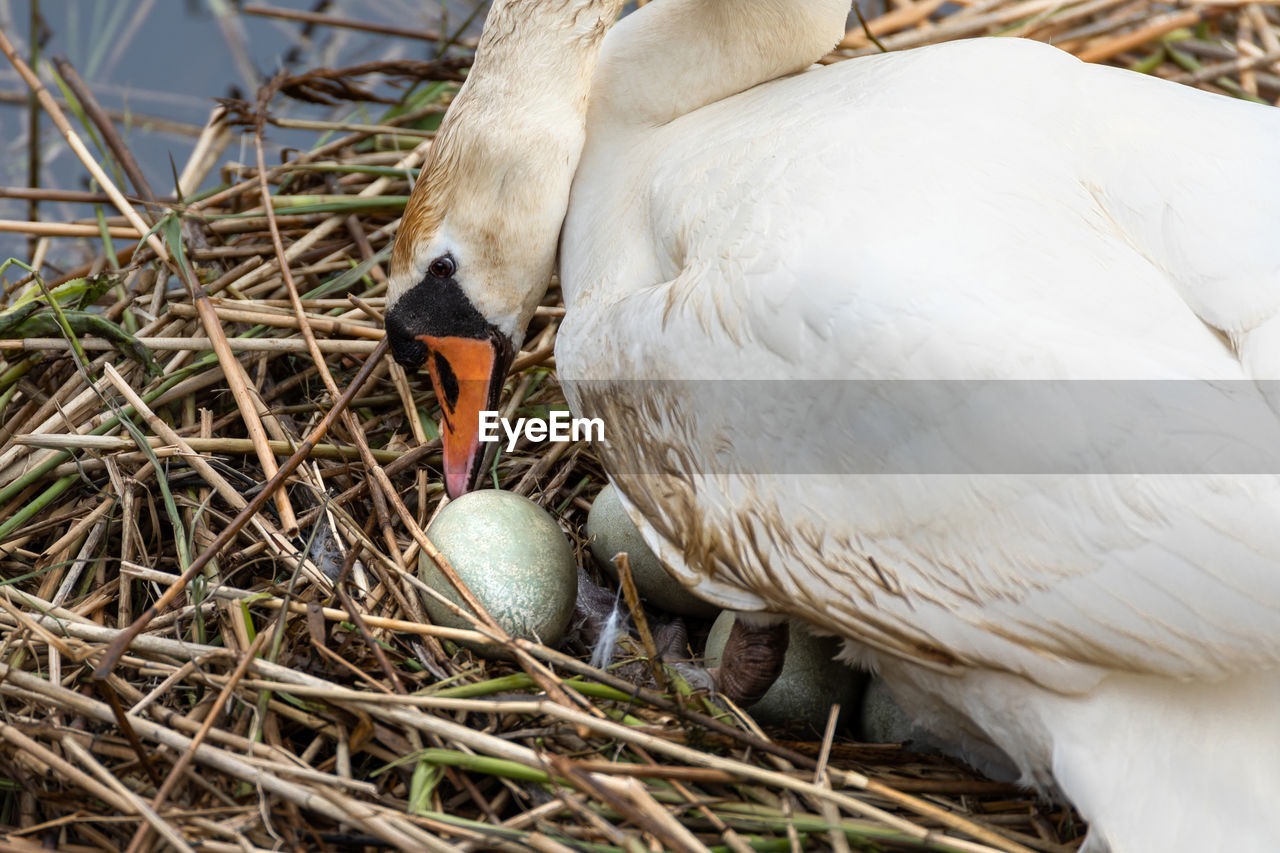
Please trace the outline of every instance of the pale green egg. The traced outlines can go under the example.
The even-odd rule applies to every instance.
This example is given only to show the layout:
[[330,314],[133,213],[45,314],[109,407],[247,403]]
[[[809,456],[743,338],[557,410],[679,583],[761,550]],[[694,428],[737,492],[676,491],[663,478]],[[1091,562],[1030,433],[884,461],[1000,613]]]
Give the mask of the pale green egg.
[[600,491],[589,512],[586,527],[592,553],[602,568],[617,580],[617,571],[612,559],[620,552],[627,553],[633,578],[640,595],[658,608],[680,615],[710,618],[715,616],[719,608],[703,600],[685,587],[665,569],[662,563],[648,547],[623,506],[615,487],[610,483]]
[[[554,646],[562,637],[572,616],[577,590],[577,572],[572,546],[553,518],[534,502],[513,493],[495,490],[471,492],[449,503],[428,527],[427,535],[450,562],[465,584],[496,620],[510,635]],[[419,559],[419,576],[425,583],[462,607],[462,598],[425,553]],[[452,612],[432,598],[424,595],[424,603],[431,619],[440,625],[472,629],[472,622]],[[484,656],[502,656],[502,650],[494,645],[466,645]]]
[[[792,625],[781,675],[760,700],[747,709],[757,722],[767,725],[781,725],[797,720],[805,721],[819,731],[825,728],[832,704],[840,704],[842,719],[855,710],[866,678],[865,674],[834,660],[840,649],[840,641],[832,637],[818,637]],[[717,666],[735,619],[733,611],[723,611],[713,624],[707,640],[705,658],[707,667]]]
[[932,738],[926,730],[919,726],[895,701],[882,679],[875,677],[870,680],[863,697],[859,729],[861,739],[869,743],[896,743],[912,745],[918,749],[932,743]]

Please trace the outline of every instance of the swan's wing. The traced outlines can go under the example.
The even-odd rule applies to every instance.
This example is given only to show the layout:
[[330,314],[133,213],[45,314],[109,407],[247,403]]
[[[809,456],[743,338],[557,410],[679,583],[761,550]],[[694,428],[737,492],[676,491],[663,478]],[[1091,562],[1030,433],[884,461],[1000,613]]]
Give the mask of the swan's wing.
[[[815,381],[978,379],[1136,379],[1134,411],[1194,425],[1195,408],[1155,380],[1191,377],[1238,382],[1250,376],[1219,328],[1240,342],[1280,307],[1280,176],[1274,143],[1280,136],[1280,113],[1085,66],[1037,45],[937,47],[839,72],[820,91],[803,75],[739,97],[765,99],[770,128],[745,123],[762,106],[734,99],[672,124],[649,176],[652,228],[672,280],[615,304],[601,326],[625,337],[618,346],[651,376]],[[582,389],[579,405],[628,433],[609,451],[611,467],[653,544],[686,580],[726,605],[784,610],[824,629],[941,666],[961,662],[1017,671],[1058,688],[1084,686],[1095,667],[1186,676],[1218,675],[1280,661],[1280,478],[1224,475],[1241,469],[1125,469],[1124,445],[1045,475],[974,464],[971,473],[912,460],[931,417],[909,419],[885,467],[780,465],[767,454],[810,443],[816,429],[854,449],[878,431],[874,416],[825,405],[822,393],[770,409],[768,391],[750,395],[662,383],[625,389]],[[1280,446],[1280,427],[1263,401],[1251,405],[1253,451]],[[1058,434],[1031,431],[1028,448],[1056,459]],[[966,449],[940,444],[953,466]],[[1085,410],[1075,413],[1087,427],[1101,415]]]
[[[829,632],[934,666],[974,666],[1017,672],[1058,690],[1086,689],[1103,670],[1204,678],[1276,666],[1280,658],[1280,478],[1273,476],[1152,475],[866,474],[754,473],[740,452],[727,470],[725,448],[767,447],[750,425],[773,420],[753,405],[706,412],[706,393],[673,398],[674,384],[648,385],[653,395],[589,384],[578,390],[578,404],[612,425],[650,416],[659,406],[670,413],[661,426],[650,418],[643,433],[615,436],[605,459],[650,544],[686,584],[725,607],[783,612]],[[823,427],[802,417],[790,434]],[[785,455],[786,433],[770,438]]]
[[1184,300],[1205,322],[1233,336],[1242,336],[1276,314],[1280,295],[1280,241],[1274,237],[1280,215],[1280,154],[1275,143],[1280,137],[1280,110],[1201,92],[1110,67],[1081,66],[1073,95],[1089,121],[1075,121],[1074,140],[1083,183],[1137,250],[1164,273]]
[[[1089,684],[1088,668],[1206,678],[1274,666],[1280,659],[1280,579],[1278,575],[1280,486],[1274,478],[1093,477],[884,478],[815,484],[794,479],[789,488],[776,480],[772,498],[780,524],[810,524],[819,505],[857,504],[866,509],[861,520],[838,521],[824,530],[830,544],[810,549],[803,543],[780,557],[789,564],[814,565],[807,605],[827,630],[839,628],[849,636],[870,635],[871,646],[917,645],[916,657],[944,660],[949,653],[962,662],[1018,672],[1061,690]],[[870,631],[858,628],[867,612],[874,614]],[[813,497],[793,500],[797,488]]]
[[[961,364],[960,376],[1027,376],[1239,375],[1224,339],[1245,351],[1249,375],[1280,378],[1280,347],[1261,340],[1280,303],[1280,111],[1113,69],[1086,65],[1058,50],[1020,39],[985,39],[854,61],[769,84],[678,120],[656,135],[650,149],[661,152],[647,179],[652,238],[666,253],[665,280],[687,273],[670,298],[702,312],[701,324],[712,329],[724,316],[729,334],[768,346],[799,367],[840,346],[844,364],[860,365],[890,352],[896,376],[943,376]],[[1043,346],[1057,338],[1064,353]],[[1117,364],[1119,347],[1132,350]],[[750,118],[769,114],[767,126]]]

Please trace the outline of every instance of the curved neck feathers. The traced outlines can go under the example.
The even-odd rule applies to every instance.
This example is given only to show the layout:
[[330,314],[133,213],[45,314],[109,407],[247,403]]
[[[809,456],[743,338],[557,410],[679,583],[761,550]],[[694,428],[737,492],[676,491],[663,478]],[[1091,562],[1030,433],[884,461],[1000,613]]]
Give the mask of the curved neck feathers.
[[567,206],[569,186],[583,147],[588,96],[601,42],[621,10],[624,0],[495,0],[487,19],[471,71],[445,117],[400,226],[406,238],[397,240],[392,259],[392,281],[415,281],[415,260],[444,228],[446,217],[453,221],[458,231],[482,246],[506,245],[518,248],[549,270],[555,254],[555,240]]
[[777,77],[799,72],[826,54],[843,37],[851,0],[656,0],[619,22],[606,38],[592,84],[588,132],[607,127],[658,125]]
[[458,99],[483,99],[493,97],[525,104],[557,101],[585,113],[586,101],[601,42],[620,12],[625,0],[496,0],[487,18],[468,80]]
[[560,243],[561,288],[567,306],[580,308],[607,287],[613,297],[660,280],[643,222],[625,219],[641,213],[633,203],[632,173],[625,160],[629,142],[670,121],[774,79],[802,71],[827,53],[843,36],[851,0],[655,0],[618,22],[604,39],[592,81],[584,150],[575,180],[568,222]]

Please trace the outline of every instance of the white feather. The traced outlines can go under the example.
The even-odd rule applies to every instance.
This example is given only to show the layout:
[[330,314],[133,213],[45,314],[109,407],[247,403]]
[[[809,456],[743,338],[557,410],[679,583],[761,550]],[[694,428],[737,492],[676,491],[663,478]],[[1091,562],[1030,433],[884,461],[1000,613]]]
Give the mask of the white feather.
[[[607,461],[650,545],[687,584],[726,607],[782,612],[849,639],[850,655],[877,665],[906,707],[977,752],[998,744],[1033,785],[1060,786],[1093,824],[1092,845],[1123,851],[1280,850],[1280,724],[1280,479],[1274,476],[1081,474],[1076,476],[763,474],[780,445],[813,436],[824,413],[812,405],[786,415],[797,399],[688,394],[677,383],[596,385],[586,380],[643,379],[1186,379],[1243,381],[1280,375],[1272,319],[1280,305],[1280,113],[1078,61],[1044,45],[1010,39],[965,42],[853,61],[765,83],[653,127],[625,124],[625,109],[594,110],[562,237],[561,273],[568,313],[557,343],[557,366],[581,413],[604,417],[612,432]],[[606,40],[597,80],[646,79],[650,69],[677,67],[693,36],[663,22],[664,4]],[[894,447],[906,460],[937,437],[926,410]],[[1189,420],[1157,394],[1133,405],[1157,423]],[[666,48],[637,59],[619,42],[649,26]],[[1280,447],[1280,425],[1262,402],[1255,448]],[[841,425],[851,447],[878,427],[873,414]],[[1030,432],[1030,450],[1048,451],[1058,435]],[[738,27],[752,27],[746,4],[735,4]],[[733,44],[739,30],[728,26],[714,37]],[[698,3],[666,3],[672,14]]]
[[618,643],[625,632],[627,618],[622,601],[620,588],[593,648],[589,666],[598,669],[606,668],[611,663]]
[[[1225,462],[1280,453],[1280,419],[1270,390],[1250,383],[1280,376],[1280,112],[1077,60],[1051,47],[1011,38],[958,42],[807,69],[842,33],[849,0],[654,0],[601,36],[622,0],[498,1],[475,69],[436,146],[449,153],[415,192],[397,248],[392,302],[413,291],[423,259],[453,252],[461,294],[514,341],[543,291],[554,223],[566,212],[558,259],[567,312],[556,339],[556,366],[577,413],[606,420],[605,464],[648,543],[687,586],[728,608],[785,615],[846,639],[845,656],[877,668],[905,708],[986,761],[1012,760],[1028,783],[1063,790],[1091,823],[1090,846],[1115,851],[1280,851],[1280,477]],[[1122,406],[1073,407],[1072,394],[1003,407],[994,381],[1124,380]],[[851,381],[932,380],[942,398],[902,402],[894,388],[850,406]],[[1226,382],[1222,406],[1161,391],[1173,380]],[[1116,465],[1128,459],[1199,459],[1204,470]],[[1053,465],[1001,468],[982,461],[1003,452]],[[768,393],[735,394],[726,380],[773,381]],[[816,396],[798,380],[828,381],[829,394]],[[1011,422],[985,433],[983,414]]]

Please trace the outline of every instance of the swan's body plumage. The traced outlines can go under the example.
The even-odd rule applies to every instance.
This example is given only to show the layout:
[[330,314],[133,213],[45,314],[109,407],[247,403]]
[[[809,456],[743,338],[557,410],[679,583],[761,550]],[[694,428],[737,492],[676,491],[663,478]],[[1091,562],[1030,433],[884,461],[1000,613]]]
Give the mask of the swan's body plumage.
[[[1081,62],[1048,46],[1012,39],[960,42],[803,70],[844,4],[826,0],[797,1],[793,56],[751,40],[760,30],[787,44],[786,25],[753,19],[789,5],[725,3],[738,18],[720,18],[714,0],[661,0],[618,23],[601,47],[560,244],[560,274],[567,310],[556,344],[557,370],[576,411],[606,421],[605,462],[649,544],[684,583],[724,607],[782,615],[844,638],[849,659],[879,669],[903,705],[986,767],[1009,763],[1026,782],[1063,791],[1090,821],[1097,850],[1280,850],[1280,557],[1280,475],[1233,470],[1141,474],[1085,463],[1078,473],[963,470],[965,447],[945,448],[959,468],[936,474],[907,464],[932,438],[928,408],[881,444],[884,468],[868,472],[841,455],[883,425],[884,408],[850,406],[838,389],[819,397],[800,379],[844,389],[847,380],[1125,380],[1153,422],[1194,423],[1194,403],[1161,392],[1165,380],[1217,380],[1237,389],[1280,374],[1280,112]],[[1255,422],[1246,450],[1280,449],[1280,424],[1264,391],[1245,405]],[[777,394],[716,392],[705,381],[771,382]],[[1033,431],[1021,438],[1034,455],[1059,437]],[[973,404],[978,386],[959,382],[955,405]],[[799,448],[779,463],[778,446]]]
[[[1280,478],[1217,476],[790,475],[766,472],[781,435],[759,435],[760,425],[785,422],[758,385],[707,397],[696,383],[577,381],[655,379],[1246,379],[1280,374],[1269,323],[1280,306],[1280,242],[1265,233],[1280,222],[1280,114],[1079,61],[1037,43],[1004,40],[960,43],[850,62],[768,83],[620,141],[590,126],[562,237],[561,274],[569,311],[559,337],[556,365],[577,409],[612,426],[606,460],[652,545],[684,582],[727,607],[778,612],[849,640],[849,657],[879,667],[907,706],[984,758],[983,737],[1002,746],[1026,780],[1048,786],[1054,773],[1090,817],[1110,828],[1117,850],[1245,849],[1230,828],[1261,820],[1265,799],[1231,810],[1241,790],[1280,794]],[[1213,805],[1185,820],[1148,824],[1184,797]],[[1175,779],[1146,791],[1147,818],[1136,816],[1125,789]],[[1256,850],[1280,845],[1280,824],[1270,817]],[[738,474],[715,461],[717,446],[732,446]],[[821,429],[806,411],[796,436]],[[1135,841],[1122,833],[1126,821],[1142,821]],[[1256,778],[1229,778],[1252,765]]]
[[[1248,379],[1254,377],[1222,333],[1245,340],[1280,307],[1280,242],[1258,232],[1257,211],[1274,207],[1280,222],[1280,163],[1264,149],[1280,132],[1280,114],[1258,107],[1252,128],[1236,112],[1242,105],[1116,70],[1086,66],[1044,45],[1015,41],[963,42],[837,66],[769,83],[642,135],[620,153],[610,138],[596,152],[590,126],[561,244],[561,271],[569,310],[556,352],[559,373],[571,386],[605,390],[602,380]],[[779,538],[796,552],[758,560],[736,553],[724,574],[747,573],[754,562],[814,565],[832,561],[874,579],[863,602],[820,596],[823,607],[849,610],[849,621],[869,603],[877,614],[930,601],[962,614],[969,600],[976,612],[964,621],[1004,625],[998,633],[1036,651],[1023,673],[1053,686],[1044,651],[1079,662],[1176,676],[1227,675],[1236,657],[1249,666],[1280,659],[1280,636],[1261,629],[1280,623],[1280,479],[1272,477],[767,477],[743,494],[770,501],[746,513],[747,523],[777,520]],[[1088,144],[1099,146],[1139,105],[1160,115],[1187,117],[1192,109],[1214,131],[1202,143],[1231,165],[1247,162],[1272,175],[1268,184],[1224,187],[1215,199],[1183,204],[1131,198],[1150,190],[1168,166],[1125,143],[1104,158],[1070,158]],[[738,412],[679,400],[605,421],[625,431],[610,450],[620,471],[648,472],[668,444],[688,448],[689,475],[712,472],[712,436],[731,434],[739,471],[764,471],[778,436],[750,434],[766,401],[744,399]],[[1204,635],[1204,590],[1193,583],[1185,594],[1197,605],[1180,610],[1169,593],[1169,613],[1143,631],[1101,612],[1092,597],[1122,579],[1125,565],[1138,612],[1159,604],[1142,585],[1200,573],[1230,599],[1220,610],[1224,632],[1239,628],[1242,614],[1261,609],[1236,643]],[[723,591],[724,604],[768,610],[772,579],[731,585],[756,587],[755,598]],[[1076,115],[1081,103],[1096,104],[1090,83],[1110,91],[1113,116]],[[827,533],[808,554],[785,532],[818,523]],[[584,410],[646,405],[612,387]],[[1223,251],[1194,267],[1178,260],[1211,239]],[[1044,630],[1069,609],[1086,621],[1056,637]],[[710,530],[672,532],[676,549],[715,536]],[[1063,581],[1092,574],[1100,588],[1070,595]],[[953,635],[936,645],[967,658],[982,659]],[[866,563],[874,557],[897,593],[875,600],[884,585]],[[640,507],[646,524],[669,515],[659,500]],[[989,96],[985,109],[974,97],[948,108],[946,97],[968,91]],[[1135,117],[1158,145],[1169,128]],[[1192,308],[1196,300],[1223,322],[1219,332]],[[718,574],[694,559],[690,584]],[[636,477],[632,500],[664,478]],[[1140,215],[1143,209],[1168,211],[1158,229]],[[947,163],[928,162],[946,139]],[[680,384],[637,384],[651,394]],[[710,522],[711,528],[733,530],[730,518]]]

